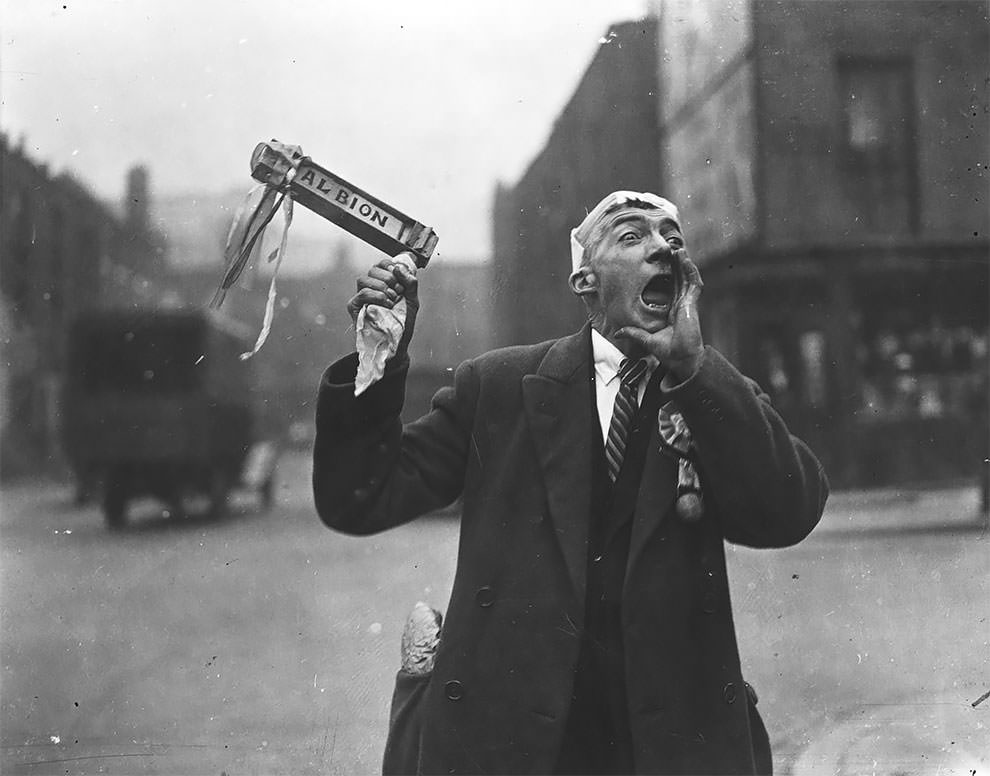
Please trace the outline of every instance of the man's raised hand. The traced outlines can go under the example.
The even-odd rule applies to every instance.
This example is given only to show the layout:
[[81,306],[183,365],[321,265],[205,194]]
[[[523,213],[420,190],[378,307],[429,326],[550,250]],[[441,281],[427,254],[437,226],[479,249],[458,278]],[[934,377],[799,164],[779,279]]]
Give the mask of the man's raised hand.
[[[406,316],[404,329],[397,354],[404,353],[411,339],[419,309],[418,290],[418,281],[415,272],[393,258],[384,258],[370,268],[367,274],[358,278],[356,282],[357,292],[347,303],[347,309],[356,325],[359,310],[366,305],[377,305],[391,309],[403,298],[406,302]],[[409,257],[410,263],[414,265],[413,257],[409,254],[401,254]]]

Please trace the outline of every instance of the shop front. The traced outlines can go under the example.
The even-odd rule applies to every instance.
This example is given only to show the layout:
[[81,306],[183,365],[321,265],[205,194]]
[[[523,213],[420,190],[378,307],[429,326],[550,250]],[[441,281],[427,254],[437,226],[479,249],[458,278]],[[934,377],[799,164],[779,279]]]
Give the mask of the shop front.
[[709,287],[730,284],[711,304],[717,339],[734,352],[743,371],[757,380],[794,431],[819,454],[835,487],[871,487],[925,485],[987,476],[988,414],[988,267],[987,258],[944,249],[934,256],[894,254],[887,251],[812,256],[774,265],[748,266],[745,276],[720,267]]

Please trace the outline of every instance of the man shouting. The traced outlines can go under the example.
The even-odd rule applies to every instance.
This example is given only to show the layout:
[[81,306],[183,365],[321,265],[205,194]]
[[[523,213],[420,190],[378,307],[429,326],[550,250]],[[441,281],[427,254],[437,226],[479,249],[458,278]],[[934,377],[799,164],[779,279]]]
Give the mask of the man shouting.
[[401,524],[463,497],[459,552],[452,594],[431,673],[399,674],[384,770],[403,773],[582,774],[746,774],[770,772],[770,749],[753,692],[741,675],[724,558],[725,540],[753,547],[784,547],[802,540],[819,521],[827,495],[827,482],[817,459],[787,428],[758,387],[704,341],[696,308],[703,281],[686,251],[677,207],[652,193],[616,192],[603,199],[571,234],[571,289],[587,307],[588,324],[564,339],[491,351],[459,366],[452,386],[437,393],[430,413],[403,428],[399,418],[409,363],[407,349],[419,307],[415,274],[385,259],[360,280],[348,309],[408,302],[404,336],[381,381],[354,398],[355,354],[330,365],[319,388],[313,481],[317,511],[327,526],[351,534],[370,534]]

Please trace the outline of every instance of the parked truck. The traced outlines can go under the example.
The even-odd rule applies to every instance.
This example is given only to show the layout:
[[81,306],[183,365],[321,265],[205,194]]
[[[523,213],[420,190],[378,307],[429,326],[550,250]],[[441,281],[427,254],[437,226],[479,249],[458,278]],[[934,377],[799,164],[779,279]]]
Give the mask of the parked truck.
[[[239,324],[208,311],[144,311],[96,311],[82,315],[71,327],[68,343],[68,368],[62,405],[65,451],[82,489],[98,490],[107,526],[118,529],[126,524],[129,502],[146,495],[165,501],[172,513],[185,514],[189,503],[203,504],[216,515],[226,510],[229,493],[237,486],[247,484],[257,489],[265,506],[271,502],[275,459],[274,444],[259,437],[258,406],[250,362],[239,357],[251,342]],[[248,469],[252,481],[245,484]]]

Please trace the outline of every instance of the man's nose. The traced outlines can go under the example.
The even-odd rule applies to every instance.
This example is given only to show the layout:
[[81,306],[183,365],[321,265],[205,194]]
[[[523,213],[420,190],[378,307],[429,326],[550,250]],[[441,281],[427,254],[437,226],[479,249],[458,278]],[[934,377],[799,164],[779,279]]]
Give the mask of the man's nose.
[[668,241],[658,232],[652,232],[649,236],[647,247],[647,260],[651,262],[659,262],[669,260],[672,256],[672,248]]

